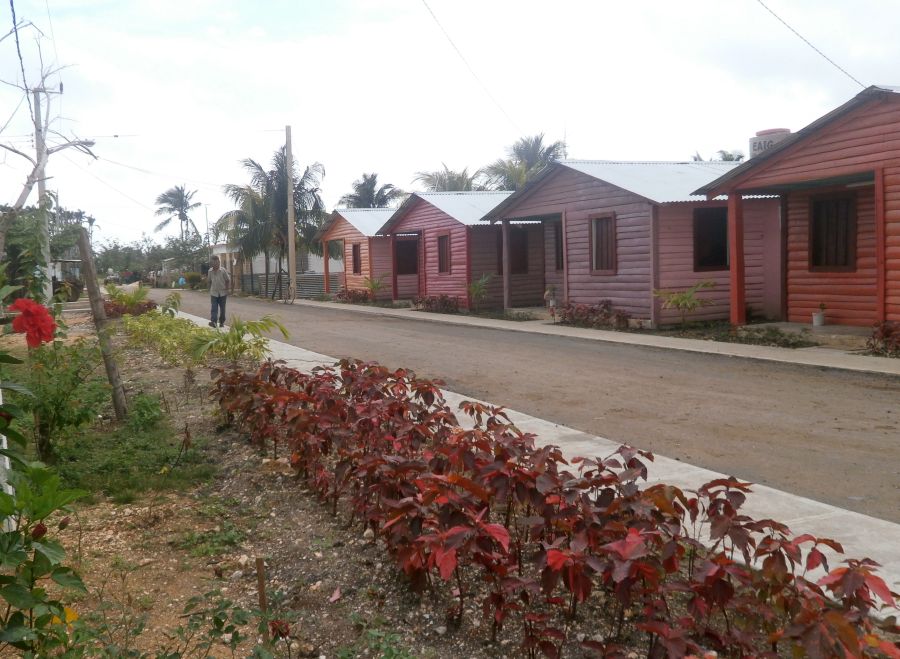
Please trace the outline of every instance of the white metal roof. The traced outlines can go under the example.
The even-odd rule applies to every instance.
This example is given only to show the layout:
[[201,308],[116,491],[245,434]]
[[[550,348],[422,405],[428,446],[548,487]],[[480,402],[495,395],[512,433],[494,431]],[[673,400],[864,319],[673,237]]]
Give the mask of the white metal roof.
[[723,175],[742,163],[730,161],[643,162],[610,161],[600,160],[560,160],[559,164],[634,193],[658,203],[697,201],[704,198],[690,193]]
[[375,236],[378,231],[391,216],[396,212],[397,208],[338,208],[333,211],[338,214],[364,235],[368,237]]
[[512,192],[474,191],[464,192],[418,192],[414,194],[463,224],[472,225],[477,223],[499,204],[512,194]]

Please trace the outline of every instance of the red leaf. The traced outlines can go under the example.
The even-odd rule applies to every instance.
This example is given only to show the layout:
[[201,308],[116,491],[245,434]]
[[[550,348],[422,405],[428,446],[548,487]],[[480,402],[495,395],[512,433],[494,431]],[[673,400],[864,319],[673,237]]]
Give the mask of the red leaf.
[[568,559],[568,555],[564,552],[557,549],[550,549],[547,553],[547,565],[554,571],[561,571]]
[[452,549],[442,553],[436,560],[439,570],[441,578],[445,581],[448,581],[452,576],[457,564],[456,550]]
[[644,540],[637,529],[630,528],[627,537],[622,540],[606,544],[602,548],[617,553],[623,560],[630,560],[644,556],[648,553]]
[[330,603],[334,603],[340,599],[342,595],[340,587],[337,587],[331,596],[330,595],[329,601]]
[[503,526],[499,524],[486,524],[482,526],[483,530],[501,545],[504,551],[507,553],[510,539],[508,530]]
[[896,604],[891,592],[884,580],[877,576],[869,573],[864,580],[869,589],[881,598],[886,603],[896,608]]
[[807,557],[806,564],[806,570],[812,570],[823,564],[827,570],[827,563],[824,554],[813,547],[810,551]]

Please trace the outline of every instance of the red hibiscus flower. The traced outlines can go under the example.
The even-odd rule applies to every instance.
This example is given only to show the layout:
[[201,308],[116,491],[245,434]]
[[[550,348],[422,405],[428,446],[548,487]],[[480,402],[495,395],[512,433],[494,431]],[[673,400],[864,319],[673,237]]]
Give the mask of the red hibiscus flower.
[[25,333],[27,345],[31,348],[37,347],[42,344],[53,340],[56,327],[55,323],[48,309],[44,306],[28,298],[20,298],[9,306],[9,310],[20,312],[12,321],[13,332]]

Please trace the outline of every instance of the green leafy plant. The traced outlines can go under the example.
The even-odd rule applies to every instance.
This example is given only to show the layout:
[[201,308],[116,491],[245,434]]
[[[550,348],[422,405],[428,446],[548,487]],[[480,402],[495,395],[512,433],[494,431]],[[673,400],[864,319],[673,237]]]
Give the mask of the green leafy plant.
[[180,309],[181,308],[182,300],[180,292],[172,290],[166,297],[161,309],[162,313],[171,317],[175,317]]
[[479,313],[482,304],[486,298],[488,293],[488,286],[493,277],[490,273],[485,273],[480,278],[469,283],[468,288],[469,299],[474,313]]
[[188,364],[189,368],[203,360],[195,358],[193,347],[200,341],[209,341],[216,335],[216,331],[209,328],[200,327],[188,319],[176,317],[155,311],[136,317],[124,316],[123,326],[132,344],[155,349],[166,363],[177,366]]
[[196,359],[201,360],[208,354],[218,355],[228,360],[233,364],[245,358],[258,362],[267,357],[271,352],[268,346],[268,339],[262,335],[278,330],[286,339],[289,335],[285,327],[271,315],[267,315],[258,320],[245,321],[237,317],[233,318],[229,329],[224,332],[214,332],[211,338],[196,336],[192,348],[192,353]]
[[371,300],[376,300],[379,294],[384,287],[384,275],[375,278],[365,277],[364,281],[364,285],[368,293]]
[[687,315],[702,307],[713,303],[710,299],[698,296],[701,290],[714,288],[716,284],[713,281],[705,280],[699,282],[687,289],[682,291],[654,290],[653,295],[661,300],[664,308],[669,309],[675,309],[680,313],[682,326],[686,324]]
[[104,308],[107,318],[116,318],[126,315],[139,315],[149,312],[157,307],[156,303],[148,299],[149,288],[138,286],[128,290],[119,287],[112,283],[108,283],[105,288],[109,299],[104,301]]

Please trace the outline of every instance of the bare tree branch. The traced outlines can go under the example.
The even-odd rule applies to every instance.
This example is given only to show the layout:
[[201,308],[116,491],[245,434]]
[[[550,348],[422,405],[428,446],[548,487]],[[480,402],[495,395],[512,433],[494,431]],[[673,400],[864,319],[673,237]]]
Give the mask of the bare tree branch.
[[2,148],[14,153],[25,158],[30,161],[32,165],[36,165],[37,161],[29,155],[10,146],[5,144],[0,144],[0,148]]

